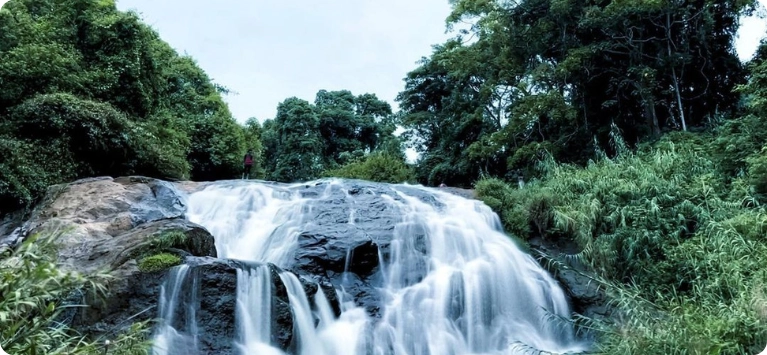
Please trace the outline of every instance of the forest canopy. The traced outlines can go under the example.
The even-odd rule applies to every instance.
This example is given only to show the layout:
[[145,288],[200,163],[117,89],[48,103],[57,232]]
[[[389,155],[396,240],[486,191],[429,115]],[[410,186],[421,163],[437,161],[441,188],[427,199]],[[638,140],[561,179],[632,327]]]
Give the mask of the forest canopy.
[[391,106],[370,93],[355,95],[348,91],[319,91],[314,104],[291,97],[279,105],[277,116],[262,123],[251,117],[243,125],[234,119],[223,97],[230,92],[223,86],[213,82],[191,57],[180,55],[133,12],[119,12],[112,0],[12,0],[0,10],[0,144],[0,213],[31,206],[50,185],[90,176],[143,175],[167,179],[215,180],[241,177],[243,156],[251,149],[256,161],[250,177],[284,181],[306,180],[320,177],[324,172],[361,159],[372,152],[385,152],[405,163],[401,142],[392,134],[396,128]]

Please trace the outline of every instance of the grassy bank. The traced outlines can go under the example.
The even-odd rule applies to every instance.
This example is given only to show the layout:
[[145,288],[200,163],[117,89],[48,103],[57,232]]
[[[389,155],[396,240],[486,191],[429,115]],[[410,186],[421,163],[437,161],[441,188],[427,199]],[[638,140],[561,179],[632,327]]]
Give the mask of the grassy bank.
[[765,230],[767,214],[759,196],[755,173],[733,177],[722,172],[723,164],[713,135],[672,134],[655,144],[633,153],[626,149],[618,136],[613,139],[620,154],[612,160],[602,155],[584,167],[557,164],[549,158],[538,164],[542,177],[519,189],[497,179],[481,180],[476,187],[477,195],[499,213],[507,231],[523,239],[538,235],[544,238],[567,238],[576,241],[581,251],[571,256],[586,262],[598,275],[623,315],[607,322],[587,320],[586,324],[598,330],[600,352],[611,354],[753,354],[761,352],[767,342],[767,272],[763,259],[767,252]]

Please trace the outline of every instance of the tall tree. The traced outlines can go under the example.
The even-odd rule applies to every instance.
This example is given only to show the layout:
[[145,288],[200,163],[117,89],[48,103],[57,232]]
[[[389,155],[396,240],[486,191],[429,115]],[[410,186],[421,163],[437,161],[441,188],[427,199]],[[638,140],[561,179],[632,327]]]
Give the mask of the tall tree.
[[266,161],[271,180],[289,182],[318,178],[324,167],[323,162],[323,143],[320,131],[320,121],[313,106],[307,101],[292,97],[280,103],[277,108],[277,114],[273,121],[265,121],[264,128],[270,132],[262,137],[269,154]]
[[[740,17],[753,9],[755,2],[751,0],[664,0],[640,1],[550,0],[495,1],[477,0],[452,0],[453,10],[447,21],[449,27],[467,19],[475,22],[471,29],[435,49],[434,53],[408,76],[400,101],[406,114],[403,121],[411,141],[422,153],[419,178],[430,183],[453,178],[467,185],[483,171],[498,176],[516,173],[528,167],[546,150],[565,161],[585,162],[598,146],[611,154],[610,137],[615,126],[631,145],[645,138],[653,138],[666,131],[706,127],[718,116],[732,114],[738,106],[738,96],[732,89],[744,81],[746,74],[734,51],[733,42]],[[474,41],[463,43],[469,34]]]

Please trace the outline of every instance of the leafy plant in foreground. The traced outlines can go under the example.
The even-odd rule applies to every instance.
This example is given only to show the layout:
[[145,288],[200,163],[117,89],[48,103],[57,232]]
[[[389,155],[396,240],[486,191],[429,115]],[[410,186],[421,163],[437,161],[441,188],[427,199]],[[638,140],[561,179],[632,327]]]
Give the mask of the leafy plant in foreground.
[[146,338],[147,327],[145,323],[135,323],[114,338],[87,339],[68,327],[65,320],[67,311],[78,306],[64,303],[75,292],[82,291],[103,294],[106,290],[104,286],[105,275],[86,276],[72,271],[68,271],[56,265],[54,240],[59,235],[29,237],[17,250],[6,250],[0,257],[0,341],[4,350],[10,354],[77,354],[92,355],[100,354],[129,355],[148,354],[149,347]]

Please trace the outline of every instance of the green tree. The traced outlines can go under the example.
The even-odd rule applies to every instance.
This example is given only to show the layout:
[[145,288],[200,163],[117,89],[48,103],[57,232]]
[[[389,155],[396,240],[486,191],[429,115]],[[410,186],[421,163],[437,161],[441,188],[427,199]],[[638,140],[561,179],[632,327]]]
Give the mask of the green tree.
[[263,145],[261,139],[263,130],[260,123],[255,117],[251,117],[246,122],[244,128],[245,140],[247,149],[252,151],[254,159],[254,164],[252,168],[251,174],[252,178],[261,179],[265,178],[265,170],[263,166],[264,152]]
[[467,185],[483,173],[495,176],[508,177],[527,168],[547,151],[562,160],[583,163],[592,158],[595,150],[603,149],[609,154],[616,154],[609,142],[613,124],[632,145],[645,139],[655,139],[661,132],[705,128],[721,116],[734,114],[740,98],[732,89],[744,82],[747,73],[735,54],[733,43],[740,16],[753,10],[755,2],[725,0],[605,2],[558,0],[525,0],[516,2],[473,0],[454,0],[452,13],[447,20],[448,27],[467,20],[476,23],[446,43],[435,47],[434,53],[406,77],[406,85],[398,100],[405,113],[403,121],[410,142],[422,155],[418,176],[422,182],[454,181],[453,185]]
[[[0,206],[0,213],[30,204],[40,196],[46,185],[94,175],[114,175],[138,174],[170,179],[218,179],[239,176],[242,156],[246,149],[245,128],[234,120],[222,98],[228,90],[212,82],[191,58],[180,56],[134,13],[118,11],[112,0],[12,0],[0,12],[0,81],[3,85],[0,95],[0,135],[3,139],[0,149],[3,159],[0,165],[0,200],[9,201]],[[251,139],[247,144],[255,147],[259,144]]]
[[263,140],[268,153],[265,161],[272,180],[284,182],[290,182],[317,178],[323,169],[323,141],[320,132],[320,121],[313,106],[307,101],[293,97],[285,100],[278,105],[276,117],[272,120],[267,120],[264,124],[264,129],[270,132],[264,133]]

